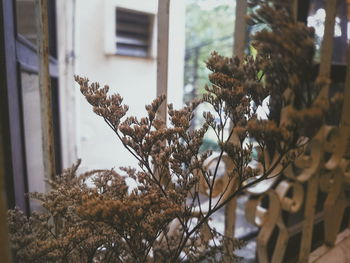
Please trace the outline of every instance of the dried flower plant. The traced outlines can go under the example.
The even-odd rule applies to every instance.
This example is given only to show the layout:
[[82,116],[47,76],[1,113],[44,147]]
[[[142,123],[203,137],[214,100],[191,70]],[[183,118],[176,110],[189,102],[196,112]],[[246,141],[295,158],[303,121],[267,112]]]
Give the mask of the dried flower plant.
[[[157,116],[157,112],[166,97],[160,96],[146,107],[147,116],[140,119],[126,116],[128,108],[119,94],[108,95],[108,86],[100,87],[98,83],[89,84],[88,79],[76,76],[75,80],[79,83],[81,92],[92,106],[95,113],[102,117],[130,153],[138,160],[139,169],[122,168],[123,173],[137,182],[137,188],[129,189],[123,176],[114,171],[93,171],[77,176],[78,163],[51,182],[52,190],[48,193],[31,195],[43,203],[44,213],[34,213],[28,218],[17,210],[9,211],[9,220],[12,243],[16,258],[25,262],[195,262],[205,259],[211,262],[222,261],[232,262],[238,259],[231,250],[241,246],[241,242],[217,232],[210,224],[211,216],[246,188],[278,174],[304,149],[305,144],[322,123],[327,104],[320,100],[317,94],[327,80],[313,81],[309,75],[313,63],[314,49],[313,30],[294,20],[289,1],[265,0],[249,1],[253,11],[249,22],[266,24],[268,28],[255,35],[253,44],[257,51],[256,57],[248,56],[242,61],[237,58],[225,58],[214,52],[207,62],[207,67],[213,72],[208,76],[212,85],[206,87],[207,92],[200,101],[193,102],[180,110],[173,109],[172,105],[168,105],[169,128]],[[212,169],[207,168],[212,152],[200,152],[204,134],[211,128],[216,134],[220,152]],[[214,111],[204,113],[204,124],[197,130],[192,130],[190,125],[195,109],[201,103],[210,103]],[[254,169],[251,165],[253,145],[247,142],[247,137],[256,142],[260,151],[261,169]],[[268,96],[270,113],[267,120],[257,118],[256,110]],[[226,161],[226,176],[224,182],[218,171],[221,161]],[[205,208],[202,202],[202,196],[207,196],[209,205]],[[88,186],[86,180],[92,180],[92,185]]]

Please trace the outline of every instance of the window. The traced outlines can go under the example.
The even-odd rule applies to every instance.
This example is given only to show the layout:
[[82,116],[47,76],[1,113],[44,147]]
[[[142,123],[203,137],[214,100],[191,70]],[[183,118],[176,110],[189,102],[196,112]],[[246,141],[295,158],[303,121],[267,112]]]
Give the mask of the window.
[[156,17],[158,6],[158,1],[147,1],[147,5],[144,1],[134,0],[104,0],[104,7],[104,55],[111,56],[119,55],[119,59],[124,59],[121,57],[152,58],[156,58]]
[[120,55],[142,57],[146,57],[150,56],[151,42],[152,37],[153,15],[141,12],[133,11],[121,8],[116,8],[116,53]]
[[[5,186],[9,209],[17,206],[27,213],[32,209],[35,209],[35,204],[29,201],[25,193],[32,191],[40,191],[45,190],[43,164],[40,120],[41,116],[39,94],[39,60],[37,48],[37,33],[35,5],[35,0],[18,0],[14,1],[0,1],[0,71],[1,75],[0,82],[0,124],[1,133],[6,138],[0,146],[4,156],[3,165],[0,169],[5,170]],[[54,133],[57,173],[59,173],[61,165],[60,154],[59,114],[58,81],[58,67],[56,47],[56,0],[48,0],[48,10],[50,69],[54,123]]]
[[22,0],[16,0],[16,14],[17,20],[16,18],[17,26],[17,33],[24,37],[33,44],[36,45],[37,35],[36,23],[35,16],[36,18],[35,9],[35,5],[34,1]]

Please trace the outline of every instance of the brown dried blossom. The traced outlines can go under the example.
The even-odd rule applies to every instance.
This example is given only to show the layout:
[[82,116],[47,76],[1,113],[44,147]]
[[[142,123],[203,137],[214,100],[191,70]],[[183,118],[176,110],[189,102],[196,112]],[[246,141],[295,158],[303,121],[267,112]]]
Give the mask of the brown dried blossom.
[[[211,226],[210,220],[214,213],[243,190],[269,177],[276,166],[282,164],[283,169],[305,149],[299,138],[312,137],[323,122],[327,103],[320,103],[317,94],[329,80],[313,81],[308,74],[311,70],[314,55],[313,30],[294,20],[289,1],[269,0],[251,0],[252,13],[250,23],[264,23],[268,28],[257,33],[253,38],[257,53],[256,57],[246,56],[242,62],[237,58],[225,58],[214,52],[207,62],[207,67],[213,72],[209,76],[210,83],[201,101],[196,101],[180,110],[175,110],[172,105],[168,105],[169,127],[156,117],[158,110],[166,96],[157,97],[151,104],[146,106],[146,116],[142,118],[126,116],[128,108],[119,94],[108,95],[108,86],[101,88],[98,83],[89,84],[88,79],[75,76],[81,92],[92,106],[95,113],[103,118],[126,148],[139,161],[139,169],[127,167],[120,168],[128,177],[136,181],[137,187],[129,190],[124,177],[114,171],[93,171],[77,176],[77,165],[66,171],[51,183],[53,190],[46,194],[31,195],[42,202],[44,213],[34,213],[28,218],[17,210],[9,211],[9,218],[11,237],[16,258],[26,262],[197,262],[205,259],[211,262],[231,262],[237,260],[232,250],[242,245],[231,237],[223,236]],[[201,152],[203,137],[210,128],[215,132],[220,150],[215,164],[209,169],[206,164],[212,157],[211,151]],[[204,121],[202,127],[196,130],[191,129],[191,122],[194,117],[194,111],[200,103],[209,103],[214,111],[203,113]],[[263,169],[258,170],[251,167],[253,144],[246,141],[254,141],[258,146]],[[255,111],[268,96],[270,113],[267,120],[259,119]],[[225,159],[232,163],[224,181],[219,174],[219,164]],[[201,203],[202,194],[208,197],[209,206],[205,210]]]

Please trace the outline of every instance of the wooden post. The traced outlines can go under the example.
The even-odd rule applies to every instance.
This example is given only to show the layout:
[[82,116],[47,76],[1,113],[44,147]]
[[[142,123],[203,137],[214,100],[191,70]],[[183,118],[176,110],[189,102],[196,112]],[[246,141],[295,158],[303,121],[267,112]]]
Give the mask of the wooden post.
[[297,19],[298,15],[298,0],[293,0],[292,4],[292,8],[293,16],[295,20],[296,22],[298,18]]
[[[246,36],[247,32],[246,27],[247,0],[236,0],[236,8],[235,12],[236,14],[235,18],[234,37],[233,55],[238,57],[242,61],[244,57],[244,53],[246,42]],[[237,198],[234,198],[228,202],[225,207],[225,236],[229,238],[225,246],[226,252],[225,250],[226,255],[223,262],[230,262],[230,257],[233,253],[233,245],[230,239],[234,237],[235,233],[236,214],[237,202]],[[236,144],[238,143],[238,137],[234,134],[231,141]]]
[[235,19],[234,38],[234,45],[233,50],[234,56],[236,56],[241,60],[243,59],[246,42],[246,36],[247,32],[246,27],[246,21],[247,5],[247,1],[245,0],[237,0],[236,3]]
[[344,93],[344,98],[342,111],[342,115],[340,125],[348,130],[350,129],[350,114],[349,116],[350,108],[350,45],[348,45],[347,56],[347,68]]
[[199,65],[200,47],[195,47],[194,52],[194,58],[193,75],[193,79],[192,86],[193,84],[193,89],[192,93],[193,95],[192,99],[196,99],[197,97],[197,88],[199,75],[198,73]]
[[321,51],[320,65],[319,76],[325,77],[329,78],[331,69],[333,49],[333,41],[335,21],[335,18],[339,1],[340,0],[336,0],[332,1],[326,1],[326,16],[324,34],[324,38],[322,42]]
[[[302,230],[301,248],[299,254],[299,262],[302,263],[307,262],[308,260],[311,248],[313,230],[315,215],[315,210],[317,199],[319,181],[319,171],[309,179],[307,188],[307,192],[304,216],[303,231]],[[321,52],[321,60],[320,65],[319,78],[329,78],[330,76],[333,48],[333,41],[335,20],[336,12],[338,4],[338,0],[334,1],[326,1],[326,17],[324,34],[324,38],[322,43]],[[327,102],[328,100],[329,84],[321,90],[319,97],[323,101]]]
[[307,186],[307,190],[306,201],[305,205],[304,218],[301,243],[300,247],[299,258],[299,263],[303,263],[308,261],[309,254],[310,254],[312,238],[314,224],[316,204],[317,200],[319,172],[319,169],[309,180]]
[[[158,32],[157,39],[158,37],[157,46],[157,97],[163,94],[167,95],[168,77],[168,64],[169,42],[169,29],[170,7],[170,0],[158,0],[158,13],[157,18]],[[166,124],[167,114],[167,98],[160,107],[158,117]]]
[[35,0],[36,13],[37,19],[37,41],[39,60],[39,82],[41,114],[42,143],[43,150],[44,176],[48,179],[54,179],[56,174],[55,164],[54,141],[52,117],[52,95],[50,82],[49,63],[49,48],[48,15],[48,0]]

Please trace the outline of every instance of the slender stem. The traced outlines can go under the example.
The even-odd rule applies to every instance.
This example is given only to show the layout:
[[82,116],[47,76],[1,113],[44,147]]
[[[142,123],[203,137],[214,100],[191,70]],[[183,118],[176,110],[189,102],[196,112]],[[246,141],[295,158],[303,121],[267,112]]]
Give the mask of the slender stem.
[[[236,191],[233,193],[225,200],[222,203],[210,210],[208,212],[197,224],[189,233],[185,238],[181,245],[181,246],[179,251],[182,251],[187,241],[193,233],[199,229],[203,223],[204,223],[208,220],[210,216],[224,206],[241,192],[246,189],[266,179],[271,172],[275,169],[281,160],[284,156],[284,154],[281,154],[279,158],[274,163],[267,171],[267,172],[257,179],[245,185],[242,185],[243,181],[240,182],[238,187]],[[178,258],[179,254],[177,254]]]
[[228,188],[228,187],[230,184],[233,178],[229,178],[229,181],[226,185],[224,190],[220,196],[218,200],[214,206],[215,209],[217,206],[218,205],[225,194]]
[[[221,161],[224,151],[222,148],[216,165],[213,177],[212,184],[210,185],[209,192],[209,210],[207,211],[211,211],[212,197],[213,189],[215,182],[218,170],[219,165]],[[233,129],[232,129],[228,137],[227,141],[229,141],[233,133]]]

